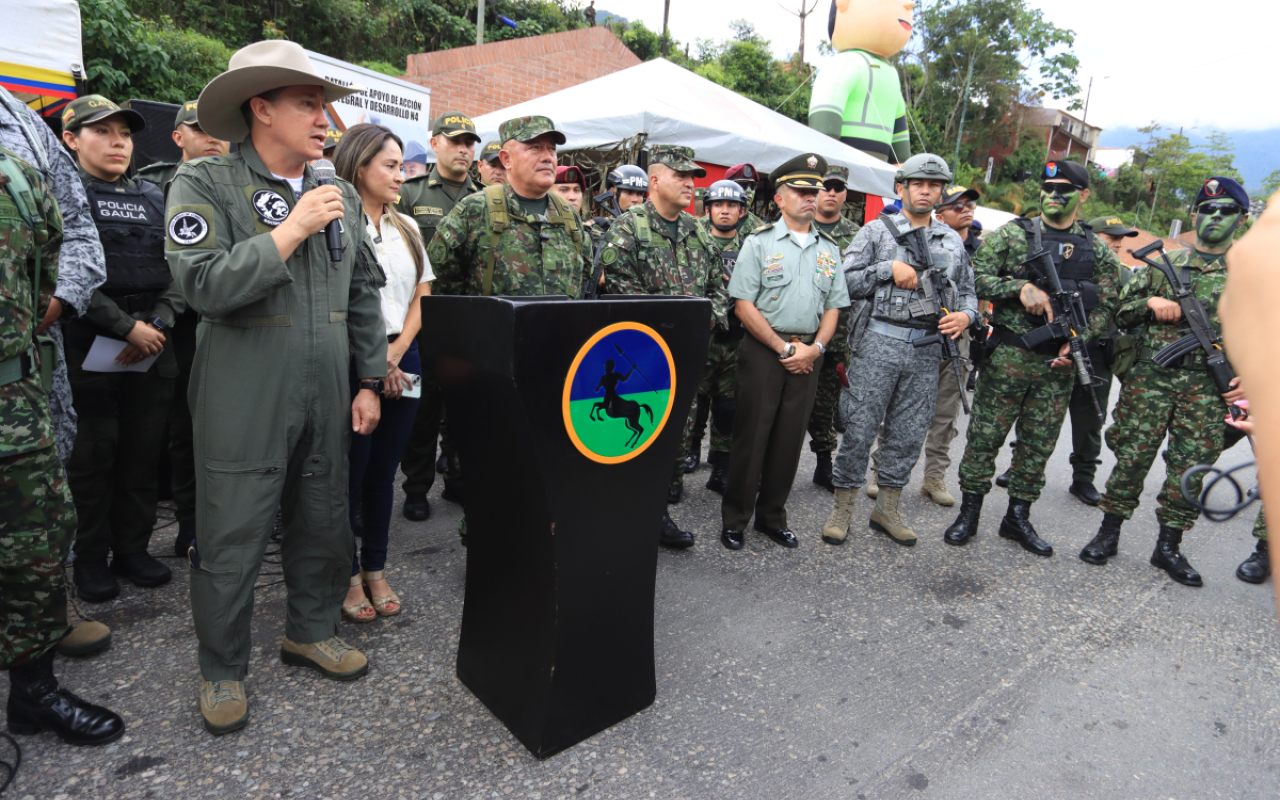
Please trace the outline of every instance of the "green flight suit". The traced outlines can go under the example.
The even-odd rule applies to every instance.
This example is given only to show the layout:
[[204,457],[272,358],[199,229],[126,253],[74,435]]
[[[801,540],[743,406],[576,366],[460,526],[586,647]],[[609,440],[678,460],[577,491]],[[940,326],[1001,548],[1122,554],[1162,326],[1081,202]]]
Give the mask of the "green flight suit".
[[178,170],[182,166],[182,162],[156,162],[138,170],[136,177],[147,180],[165,189],[175,176]]
[[[345,204],[342,259],[332,263],[324,232],[312,236],[283,261],[270,234],[297,202],[288,183],[273,177],[247,138],[236,154],[193,160],[181,168],[169,189],[167,257],[179,288],[200,316],[196,360],[190,388],[196,456],[200,566],[191,575],[191,599],[204,680],[244,680],[248,665],[254,587],[278,507],[283,513],[282,565],[289,596],[285,635],[297,643],[316,643],[337,634],[342,600],[348,590],[353,537],[348,520],[348,451],[351,433],[349,368],[362,378],[385,377],[387,345],[378,292],[386,282],[367,234],[361,201],[353,186],[338,180]],[[303,193],[318,186],[310,167],[304,173]]]
[[[421,400],[400,467],[405,478],[402,487],[406,494],[430,492],[435,480],[436,443],[439,436],[448,464],[445,474],[446,485],[461,479],[462,473],[454,450],[449,441],[447,426],[443,420],[443,400],[440,388],[434,375],[424,364]],[[401,187],[397,209],[415,219],[419,227],[424,245],[430,243],[440,222],[449,214],[460,200],[480,190],[481,186],[472,181],[469,173],[461,184],[444,180],[433,164],[429,172],[407,180]]]
[[[837,365],[849,362],[849,344],[848,339],[851,307],[846,307],[839,311],[836,331],[831,340],[819,372],[816,398],[808,427],[811,451],[817,453],[834,451],[839,445],[835,428],[835,415],[843,386],[836,369]],[[841,216],[835,223],[827,224],[815,221],[815,226],[832,237],[839,245],[842,256],[862,226]]]
[[[74,548],[77,559],[85,563],[105,562],[109,554],[130,555],[146,552],[155,526],[158,499],[157,466],[164,447],[164,436],[178,370],[174,350],[168,341],[147,372],[90,372],[82,366],[97,336],[123,340],[137,322],[160,318],[170,325],[187,306],[170,279],[168,289],[139,292],[106,288],[115,280],[112,254],[119,246],[132,253],[145,248],[163,265],[163,209],[153,209],[155,227],[141,234],[145,238],[122,244],[118,231],[101,234],[108,265],[107,283],[93,292],[85,317],[64,323],[65,354],[75,407],[79,418],[74,448],[67,466],[67,479],[77,509],[78,523]],[[119,189],[134,189],[138,183],[124,176],[114,182],[104,182],[80,169],[96,224],[102,225],[93,209],[100,199],[89,187],[113,186]]]

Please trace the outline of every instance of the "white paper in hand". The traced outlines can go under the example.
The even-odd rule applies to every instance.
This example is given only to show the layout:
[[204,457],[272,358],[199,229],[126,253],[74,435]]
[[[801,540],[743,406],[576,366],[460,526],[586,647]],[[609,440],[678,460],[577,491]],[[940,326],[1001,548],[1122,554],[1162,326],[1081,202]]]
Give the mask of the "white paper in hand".
[[147,358],[131,366],[126,366],[121,362],[115,360],[129,343],[97,335],[83,363],[82,369],[91,372],[146,372],[157,359],[158,355]]

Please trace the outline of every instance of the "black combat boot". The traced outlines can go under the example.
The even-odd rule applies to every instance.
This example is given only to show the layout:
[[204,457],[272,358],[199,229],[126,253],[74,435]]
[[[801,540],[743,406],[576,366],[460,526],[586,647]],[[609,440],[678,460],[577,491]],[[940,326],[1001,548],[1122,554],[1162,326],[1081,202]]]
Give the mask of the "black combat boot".
[[1069,493],[1074,496],[1083,503],[1090,506],[1097,506],[1100,501],[1100,496],[1097,490],[1091,481],[1074,480],[1069,487]]
[[681,530],[668,514],[664,514],[659,542],[663,546],[678,549],[686,549],[694,545],[695,539],[693,533]]
[[708,462],[712,467],[712,472],[706,484],[707,489],[723,496],[727,484],[729,453],[711,451],[708,457]]
[[169,582],[172,576],[171,569],[145,551],[126,555],[115,554],[110,566],[111,572],[118,576],[125,577],[137,586],[145,588],[153,588]]
[[1029,520],[1030,501],[1010,497],[1008,508],[999,528],[999,536],[1018,542],[1027,551],[1037,555],[1047,557],[1053,554],[1053,547],[1040,538]]
[[690,449],[686,453],[683,465],[683,472],[687,474],[695,471],[701,462],[701,440],[694,440]]
[[1185,556],[1180,551],[1183,531],[1171,528],[1162,524],[1155,549],[1149,561],[1152,565],[1166,571],[1172,579],[1181,584],[1198,588],[1204,584],[1201,577],[1189,563]]
[[977,532],[981,512],[985,495],[973,493],[963,492],[959,514],[955,521],[944,533],[944,541],[949,544],[958,546],[966,544]]
[[196,532],[195,519],[182,519],[178,520],[178,532],[174,541],[174,552],[177,557],[184,560],[188,558],[188,552],[195,539]]
[[835,489],[832,478],[833,468],[831,451],[815,452],[816,462],[815,472],[812,479],[813,483],[825,489],[830,492],[834,492]]
[[1124,520],[1122,516],[1107,512],[1097,534],[1082,550],[1079,555],[1080,559],[1088,563],[1099,565],[1105,565],[1110,557],[1116,556],[1118,549],[1118,541]]
[[999,487],[1008,489],[1007,488],[1010,484],[1012,467],[1011,467],[999,475],[995,479],[995,484]]
[[1268,542],[1264,538],[1257,541],[1256,550],[1237,568],[1236,575],[1240,580],[1254,584],[1263,583],[1271,574],[1271,566],[1269,558]]
[[11,667],[9,671],[11,686],[7,706],[8,729],[14,735],[31,735],[46,730],[51,731],[69,745],[103,745],[122,737],[126,725],[119,715],[107,709],[87,702],[59,686],[52,669],[55,651],[51,650],[40,657],[23,665]]
[[425,492],[418,492],[410,493],[406,492],[402,510],[403,516],[407,519],[414,521],[422,521],[429,518],[431,511],[429,502]]
[[79,599],[93,603],[104,602],[118,596],[120,589],[119,584],[109,567],[106,559],[98,560],[76,559],[73,569],[73,579]]

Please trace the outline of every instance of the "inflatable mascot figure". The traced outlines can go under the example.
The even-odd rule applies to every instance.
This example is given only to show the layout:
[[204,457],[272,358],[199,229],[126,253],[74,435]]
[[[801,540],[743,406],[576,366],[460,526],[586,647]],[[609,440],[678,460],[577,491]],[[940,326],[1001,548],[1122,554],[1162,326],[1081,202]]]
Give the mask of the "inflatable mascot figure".
[[809,111],[809,126],[884,161],[899,164],[911,156],[906,117],[906,105],[902,95],[897,71],[887,60],[903,48],[911,36],[914,4],[911,0],[832,0],[828,28],[830,40],[838,54],[834,62],[822,68],[815,81]]

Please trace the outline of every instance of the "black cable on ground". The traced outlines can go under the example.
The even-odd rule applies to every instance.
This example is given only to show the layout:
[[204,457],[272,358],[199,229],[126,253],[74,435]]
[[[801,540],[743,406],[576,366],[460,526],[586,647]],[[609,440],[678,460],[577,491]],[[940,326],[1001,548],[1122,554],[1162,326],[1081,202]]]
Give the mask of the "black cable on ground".
[[[1254,467],[1256,462],[1250,461],[1224,470],[1211,465],[1201,464],[1187,470],[1181,477],[1180,486],[1184,500],[1200,511],[1207,519],[1217,522],[1228,521],[1259,499],[1259,491],[1257,485],[1246,492],[1233,475],[1237,471]],[[1235,503],[1225,507],[1209,507],[1208,497],[1221,481],[1226,481],[1235,494]],[[1198,495],[1191,491],[1190,481],[1200,474],[1207,476]]]

